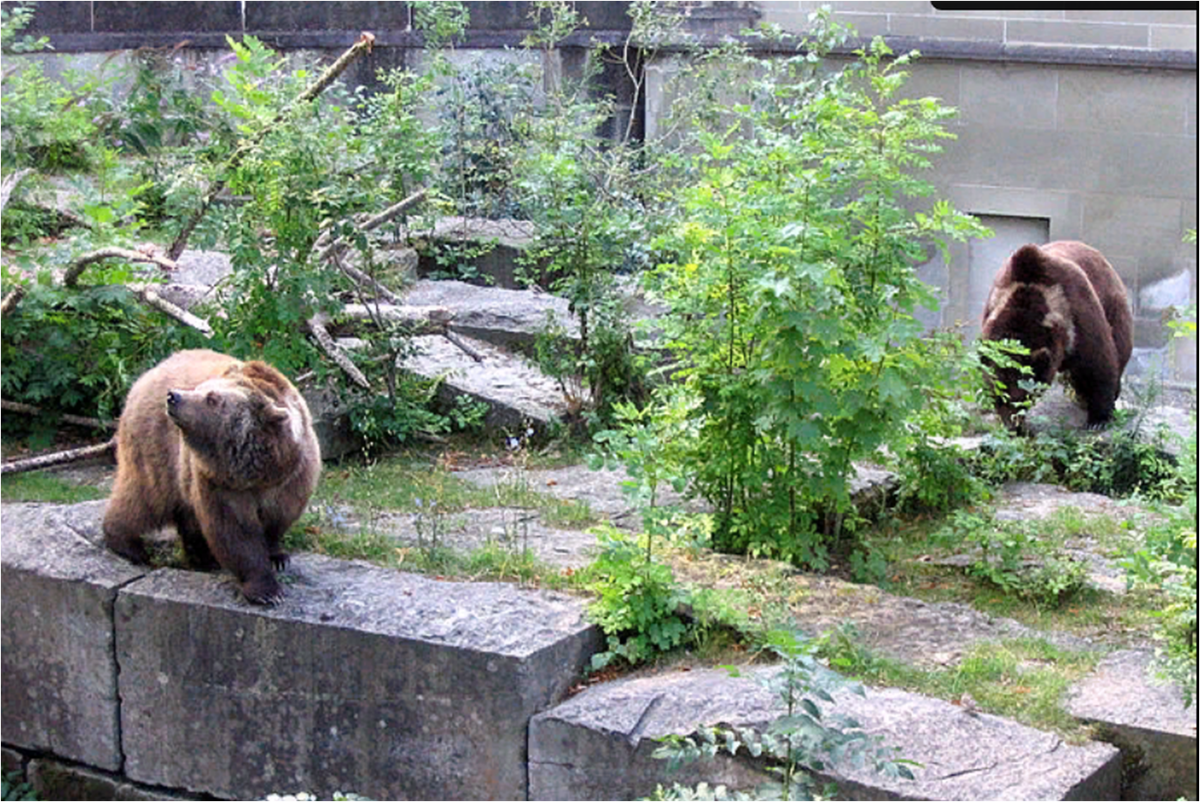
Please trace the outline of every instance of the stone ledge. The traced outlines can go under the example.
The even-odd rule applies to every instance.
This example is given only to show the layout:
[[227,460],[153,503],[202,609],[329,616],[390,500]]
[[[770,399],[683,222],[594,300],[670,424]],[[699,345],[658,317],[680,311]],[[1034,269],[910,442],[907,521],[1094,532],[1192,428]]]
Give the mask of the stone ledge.
[[447,583],[354,562],[299,554],[288,571],[288,596],[277,609],[252,608],[239,601],[227,577],[160,569],[123,590],[115,608],[126,775],[135,781],[234,798],[259,798],[269,793],[348,791],[379,799],[430,798],[524,798],[526,789],[525,749],[528,718],[563,696],[598,644],[597,630],[584,620],[584,601],[558,594],[520,590],[510,585]]
[[[684,777],[668,775],[665,762],[651,759],[655,738],[670,733],[686,734],[707,723],[761,727],[783,711],[780,703],[751,677],[776,669],[758,669],[739,679],[717,670],[682,672],[616,682],[595,687],[536,717],[530,722],[530,799],[632,799],[652,793],[656,783],[687,782],[742,783],[755,780],[753,765],[734,766],[728,760],[691,766]],[[868,734],[883,736],[885,746],[898,747],[898,756],[920,762],[915,781],[888,778],[860,768],[839,768],[827,778],[838,783],[841,797],[853,799],[1091,799],[1120,799],[1121,763],[1119,751],[1108,744],[1067,745],[1056,736],[987,714],[969,714],[949,703],[894,689],[868,690],[865,700],[844,689],[834,693],[837,705],[822,705],[822,714],[854,717]]]
[[1069,691],[1068,711],[1079,719],[1101,725],[1102,737],[1120,748],[1127,758],[1127,778],[1126,799],[1195,799],[1197,795],[1197,726],[1195,700],[1191,709],[1185,708],[1179,687],[1152,679],[1151,656],[1148,652],[1125,650],[1108,655],[1092,673]]
[[2,646],[2,728],[5,742],[21,748],[49,752],[111,771],[121,768],[120,721],[112,616],[118,588],[147,573],[99,547],[100,519],[105,502],[99,501],[67,506],[48,504],[4,504],[0,511],[3,601]]

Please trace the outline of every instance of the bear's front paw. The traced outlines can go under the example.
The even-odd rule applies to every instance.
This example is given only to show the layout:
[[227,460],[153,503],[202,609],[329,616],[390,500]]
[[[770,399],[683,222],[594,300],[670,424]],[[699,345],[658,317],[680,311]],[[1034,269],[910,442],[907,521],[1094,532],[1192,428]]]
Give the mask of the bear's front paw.
[[132,563],[136,565],[147,565],[150,563],[149,554],[143,543],[139,540],[131,541],[119,541],[115,542],[111,539],[106,541],[106,544],[110,550]]
[[265,606],[274,606],[280,603],[284,597],[283,587],[275,580],[273,574],[259,578],[249,580],[242,585],[242,593],[249,602]]
[[270,555],[270,559],[273,566],[278,573],[286,570],[290,560],[290,556],[288,553],[280,551]]

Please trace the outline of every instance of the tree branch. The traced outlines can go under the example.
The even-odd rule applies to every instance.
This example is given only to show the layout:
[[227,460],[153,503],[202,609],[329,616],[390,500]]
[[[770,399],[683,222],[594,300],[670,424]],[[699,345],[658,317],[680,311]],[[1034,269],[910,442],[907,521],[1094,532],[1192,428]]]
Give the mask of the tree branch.
[[327,355],[346,372],[355,383],[365,389],[370,389],[370,383],[360,370],[334,341],[325,327],[325,317],[320,313],[307,320],[307,326],[318,344]]
[[0,212],[6,206],[10,196],[20,182],[29,175],[36,171],[32,168],[25,168],[14,173],[3,179],[2,183],[0,183]]
[[0,317],[6,316],[19,302],[25,293],[25,287],[22,285],[18,285],[5,296],[0,304]]
[[109,258],[123,259],[127,261],[146,262],[153,263],[169,270],[176,270],[178,266],[174,260],[154,254],[149,254],[117,247],[107,247],[85,254],[77,259],[68,267],[63,276],[63,286],[70,288],[74,288],[81,274],[88,265]]
[[[100,428],[112,430],[116,428],[116,422],[110,421],[104,421],[94,418],[78,416],[64,413],[50,413],[57,415],[58,419],[66,423],[94,428]],[[41,408],[27,404],[4,399],[0,399],[0,409],[30,415],[38,415],[44,412]]]

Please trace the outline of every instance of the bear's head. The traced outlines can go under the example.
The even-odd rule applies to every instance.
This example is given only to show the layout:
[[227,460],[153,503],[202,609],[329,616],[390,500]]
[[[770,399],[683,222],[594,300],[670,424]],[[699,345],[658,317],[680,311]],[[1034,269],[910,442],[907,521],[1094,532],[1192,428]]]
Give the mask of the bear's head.
[[983,360],[990,391],[995,403],[995,408],[1005,425],[1018,430],[1022,428],[1017,412],[1026,407],[1031,400],[1029,386],[1032,381],[1040,385],[1052,384],[1073,344],[1074,333],[1060,288],[1036,283],[1017,283],[1007,289],[991,315],[984,322],[982,335],[985,340],[1016,340],[1028,349],[1028,355],[1014,357],[1013,361],[1030,369],[1031,375],[1015,367],[997,367],[987,359]]
[[282,389],[287,381],[279,374],[282,384],[261,381],[257,375],[260,365],[273,373],[278,372],[261,363],[233,366],[222,376],[208,380],[191,389],[170,389],[166,399],[166,414],[180,431],[185,444],[199,459],[207,478],[219,486],[236,489],[268,486],[286,478],[300,457],[304,423],[301,412],[287,401]]

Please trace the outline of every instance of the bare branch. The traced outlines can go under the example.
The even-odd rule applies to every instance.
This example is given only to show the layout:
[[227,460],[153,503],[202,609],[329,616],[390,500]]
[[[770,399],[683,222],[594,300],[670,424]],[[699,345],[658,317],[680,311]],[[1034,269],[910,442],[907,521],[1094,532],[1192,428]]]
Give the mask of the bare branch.
[[377,295],[392,304],[401,304],[401,298],[382,284],[364,272],[344,262],[338,249],[334,249],[331,255],[336,266],[346,275],[360,287],[366,286],[374,290]]
[[[67,423],[94,428],[100,428],[112,430],[117,428],[116,422],[110,421],[102,421],[98,419],[62,413],[55,413],[60,421]],[[0,409],[31,415],[43,414],[43,410],[36,406],[4,399],[0,399]]]
[[0,465],[0,474],[16,473],[37,470],[57,465],[103,456],[116,450],[117,440],[115,436],[106,443],[39,456],[20,460],[16,460]]
[[307,321],[307,326],[318,344],[327,355],[347,373],[354,382],[364,389],[370,389],[370,383],[367,379],[341,348],[335,343],[325,327],[325,317],[319,314],[314,316]]
[[454,318],[454,313],[448,307],[377,304],[375,309],[363,304],[346,304],[338,313],[338,317],[354,321],[367,321],[380,325],[384,323],[394,323],[411,327],[413,334],[443,334],[447,329],[448,325]]
[[468,345],[455,333],[448,329],[441,333],[448,341],[460,349],[477,363],[484,363],[484,357],[477,351]]
[[[422,189],[400,201],[379,214],[366,220],[359,228],[364,233],[375,229],[398,216],[402,213],[425,199],[427,193],[427,189]],[[336,250],[342,248],[342,240],[338,238],[328,242],[319,248],[317,255],[318,260],[325,261]],[[318,243],[325,238],[323,234]]]
[[20,182],[29,175],[36,171],[32,168],[25,168],[14,173],[5,178],[0,183],[0,212],[6,206],[10,196]]
[[26,291],[24,285],[17,285],[9,294],[5,296],[0,304],[0,317],[6,316],[17,304],[21,299]]
[[65,272],[63,278],[64,287],[73,288],[76,284],[79,277],[88,265],[109,258],[122,259],[128,261],[147,262],[156,264],[168,270],[175,270],[178,266],[174,260],[154,254],[150,254],[117,247],[107,247],[88,253],[78,258]]
[[161,297],[156,293],[153,285],[129,285],[129,289],[137,295],[144,303],[157,309],[165,314],[190,327],[199,331],[207,337],[212,337],[214,332],[210,324],[205,320],[196,316]]

